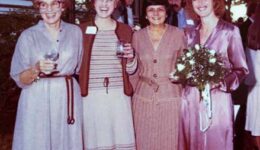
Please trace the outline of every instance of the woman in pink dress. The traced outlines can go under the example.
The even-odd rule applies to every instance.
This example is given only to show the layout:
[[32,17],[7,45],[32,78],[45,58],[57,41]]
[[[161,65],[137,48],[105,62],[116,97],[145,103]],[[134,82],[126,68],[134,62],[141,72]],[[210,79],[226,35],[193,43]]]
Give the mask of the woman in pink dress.
[[200,19],[200,24],[188,31],[187,31],[188,47],[191,47],[198,43],[210,49],[214,49],[216,53],[222,56],[226,68],[229,68],[231,72],[227,75],[225,77],[222,82],[216,85],[211,85],[212,115],[211,123],[205,132],[201,130],[199,113],[200,109],[200,93],[196,87],[186,86],[183,95],[182,118],[182,124],[181,128],[183,132],[181,132],[179,149],[198,150],[233,150],[233,106],[230,92],[234,90],[238,87],[240,82],[248,73],[246,61],[239,31],[237,27],[220,19],[225,10],[224,0],[191,0],[187,2],[188,6],[193,7],[193,10]]
[[174,69],[177,56],[185,46],[184,32],[178,28],[165,24],[164,22],[166,18],[166,9],[167,1],[157,0],[147,0],[145,5],[146,13],[146,18],[149,22],[149,26],[134,33],[133,38],[133,46],[136,52],[138,67],[136,74],[138,78],[137,84],[133,98],[133,105],[134,125],[136,133],[136,144],[138,150],[178,150],[178,133],[179,115],[182,86],[176,84],[172,84],[168,77],[170,72]]

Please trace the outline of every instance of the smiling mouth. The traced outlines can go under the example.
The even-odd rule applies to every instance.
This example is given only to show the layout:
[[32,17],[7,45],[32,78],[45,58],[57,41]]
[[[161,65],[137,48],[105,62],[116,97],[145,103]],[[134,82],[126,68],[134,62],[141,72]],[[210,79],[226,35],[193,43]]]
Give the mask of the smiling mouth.
[[207,6],[201,6],[203,7],[198,7],[199,12],[200,11],[202,11],[206,10]]
[[49,13],[45,15],[49,18],[54,18],[56,15],[53,13]]
[[160,20],[162,18],[151,18],[154,20]]
[[106,8],[100,8],[100,11],[105,12],[106,12],[110,9]]

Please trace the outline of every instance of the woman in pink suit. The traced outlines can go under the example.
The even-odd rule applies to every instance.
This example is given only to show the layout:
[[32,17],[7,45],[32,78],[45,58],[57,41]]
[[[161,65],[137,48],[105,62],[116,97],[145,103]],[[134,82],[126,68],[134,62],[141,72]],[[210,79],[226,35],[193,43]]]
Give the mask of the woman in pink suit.
[[222,56],[226,68],[229,68],[231,72],[227,75],[225,77],[221,83],[215,85],[211,85],[212,115],[211,123],[210,124],[206,131],[202,131],[200,123],[200,118],[199,114],[200,106],[200,95],[198,90],[196,87],[186,86],[183,94],[182,119],[182,124],[181,128],[183,132],[180,135],[179,149],[198,150],[233,150],[233,106],[230,92],[234,90],[238,87],[240,82],[248,73],[246,61],[239,31],[237,27],[220,19],[221,15],[223,14],[225,9],[223,0],[191,0],[186,4],[191,5],[193,12],[200,18],[200,24],[197,26],[187,31],[188,47],[192,47],[196,44],[200,44],[210,49],[214,49],[216,53]]
[[137,150],[178,150],[178,137],[179,113],[181,101],[181,92],[182,88],[181,85],[176,84],[172,84],[168,77],[170,73],[174,69],[177,56],[186,46],[186,40],[183,31],[170,25],[164,23],[167,15],[166,13],[167,1],[159,0],[147,0],[145,2],[146,18],[149,23],[148,26],[134,33],[132,42],[136,53],[136,58],[138,65],[136,74],[138,79],[133,98],[133,111]]

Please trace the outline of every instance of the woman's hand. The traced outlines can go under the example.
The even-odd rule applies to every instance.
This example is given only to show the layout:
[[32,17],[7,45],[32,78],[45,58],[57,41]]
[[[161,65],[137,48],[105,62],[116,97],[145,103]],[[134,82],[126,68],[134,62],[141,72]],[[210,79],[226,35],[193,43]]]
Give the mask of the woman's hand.
[[218,84],[214,83],[210,84],[210,88],[211,90],[215,89],[219,89],[222,85],[223,87],[223,82],[221,82],[217,83]]
[[54,61],[48,60],[40,60],[36,65],[36,66],[40,72],[41,72],[47,75],[50,74],[55,71],[57,65]]
[[126,58],[132,60],[134,57],[134,51],[132,45],[129,43],[125,43],[123,47],[124,47],[124,53],[123,58]]
[[32,82],[37,80],[38,79],[39,71],[37,68],[38,67],[33,67],[31,68],[30,68],[26,70],[21,73],[20,72],[19,78],[21,83],[27,85],[31,84]]

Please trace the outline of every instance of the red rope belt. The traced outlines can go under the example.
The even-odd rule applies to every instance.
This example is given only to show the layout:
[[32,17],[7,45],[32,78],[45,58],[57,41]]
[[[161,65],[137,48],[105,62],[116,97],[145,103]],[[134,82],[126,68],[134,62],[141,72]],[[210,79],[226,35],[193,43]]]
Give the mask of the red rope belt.
[[55,78],[64,77],[66,82],[67,96],[67,123],[72,125],[73,124],[75,123],[74,112],[74,96],[73,81],[73,77],[70,75],[65,75],[51,76],[41,75],[38,77],[43,78]]

